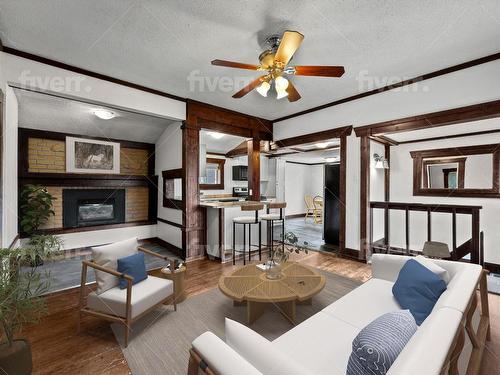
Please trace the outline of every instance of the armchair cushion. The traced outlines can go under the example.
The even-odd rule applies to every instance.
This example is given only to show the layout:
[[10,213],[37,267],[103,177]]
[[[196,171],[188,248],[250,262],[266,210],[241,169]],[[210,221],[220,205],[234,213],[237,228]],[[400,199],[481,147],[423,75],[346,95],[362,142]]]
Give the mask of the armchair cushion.
[[[173,291],[173,281],[152,276],[149,276],[148,278],[139,283],[132,286],[131,297],[131,318],[133,319],[163,300],[172,295]],[[90,293],[87,300],[87,308],[92,310],[114,315],[121,317],[126,318],[126,305],[127,289],[121,289],[116,286],[98,295],[94,292]]]
[[[144,253],[139,252],[117,260],[117,271],[126,274],[133,277],[132,285],[136,284],[144,280],[148,277],[146,270],[145,262],[144,257]],[[121,278],[119,281],[119,289],[125,289],[128,283],[125,279]]]
[[[137,238],[133,238],[125,240],[102,246],[94,247],[91,248],[93,261],[100,265],[117,271],[117,259],[125,257],[136,253],[138,245]],[[118,285],[119,281],[117,277],[115,276],[101,271],[95,270],[96,281],[97,285],[97,294],[101,294],[106,291]]]

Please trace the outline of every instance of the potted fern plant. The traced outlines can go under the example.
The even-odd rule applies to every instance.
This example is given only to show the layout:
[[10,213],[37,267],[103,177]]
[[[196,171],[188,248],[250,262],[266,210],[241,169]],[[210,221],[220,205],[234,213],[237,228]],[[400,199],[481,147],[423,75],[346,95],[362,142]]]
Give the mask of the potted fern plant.
[[[15,249],[0,249],[0,361],[1,373],[25,375],[31,374],[32,366],[31,348],[28,341],[17,337],[23,326],[27,324],[37,323],[46,312],[46,306],[42,295],[49,290],[50,283],[48,274],[44,275],[37,270],[38,265],[25,266],[27,260],[34,257],[33,248],[19,248]],[[45,258],[51,255],[38,253],[38,256]]]

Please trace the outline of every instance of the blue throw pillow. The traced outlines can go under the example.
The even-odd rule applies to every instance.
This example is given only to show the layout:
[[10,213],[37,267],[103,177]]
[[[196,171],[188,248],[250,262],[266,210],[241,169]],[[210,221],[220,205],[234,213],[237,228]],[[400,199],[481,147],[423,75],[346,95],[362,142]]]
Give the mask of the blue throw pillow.
[[353,341],[352,346],[352,352],[348,362],[347,371],[347,375],[383,375],[387,373],[392,365],[413,335],[417,330],[417,326],[414,318],[409,310],[401,310],[382,315],[370,323],[362,329]]
[[[133,279],[132,284],[136,284],[141,281],[145,280],[148,276],[146,270],[144,256],[144,254],[140,252],[117,260],[117,272],[124,273],[134,278]],[[127,286],[127,281],[120,277],[119,284],[120,289],[125,289]]]
[[438,276],[414,259],[410,259],[404,264],[392,289],[393,295],[403,309],[409,309],[415,319],[416,323],[420,326],[431,312],[435,304],[441,295],[447,288],[446,283]]

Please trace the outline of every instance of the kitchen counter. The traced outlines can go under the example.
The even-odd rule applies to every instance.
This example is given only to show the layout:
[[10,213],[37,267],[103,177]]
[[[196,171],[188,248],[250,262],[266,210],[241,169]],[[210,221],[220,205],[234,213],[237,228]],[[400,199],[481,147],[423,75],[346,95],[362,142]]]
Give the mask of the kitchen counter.
[[228,202],[222,201],[200,201],[199,205],[203,207],[218,208],[224,208],[239,207],[243,206],[257,203],[261,203],[265,205],[272,202],[272,200],[264,200],[259,202],[257,201],[248,201],[243,200],[239,201],[226,201]]

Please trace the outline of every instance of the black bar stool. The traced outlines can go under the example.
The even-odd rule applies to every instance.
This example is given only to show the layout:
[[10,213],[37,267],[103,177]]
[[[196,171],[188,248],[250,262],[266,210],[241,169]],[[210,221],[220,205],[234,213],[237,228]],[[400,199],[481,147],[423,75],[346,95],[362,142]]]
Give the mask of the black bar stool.
[[[286,202],[273,202],[267,204],[267,213],[262,215],[261,214],[261,219],[267,221],[267,241],[268,247],[272,251],[274,247],[274,222],[281,222],[282,236],[281,240],[281,244],[284,248],[285,223],[285,218],[283,215],[283,209],[286,208]],[[270,209],[279,209],[279,213],[270,213]]]
[[[245,256],[247,243],[246,242],[246,227],[248,224],[248,260],[251,261],[251,254],[258,251],[259,255],[259,260],[261,260],[261,221],[259,217],[258,212],[264,208],[264,205],[260,203],[249,203],[241,206],[241,211],[254,211],[256,215],[252,216],[247,216],[235,217],[233,220],[233,266],[235,263],[235,253],[243,253],[243,261],[245,266],[246,260]],[[236,227],[237,223],[243,225],[243,251],[236,251]],[[251,233],[252,225],[258,225],[259,231],[259,240],[258,245],[252,245],[251,238]],[[252,251],[252,247],[256,247],[259,249]]]

